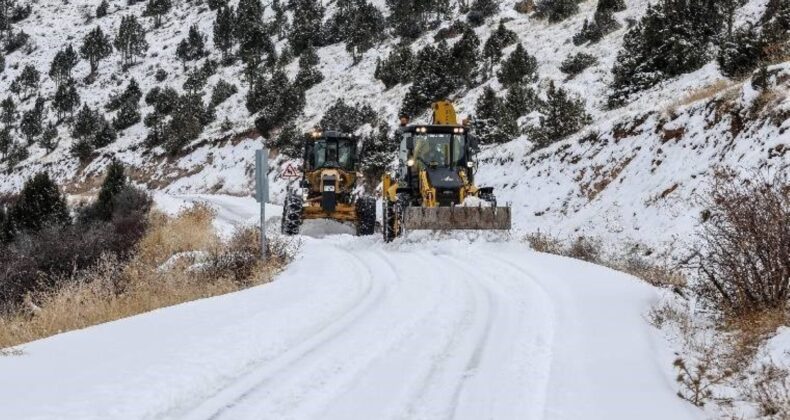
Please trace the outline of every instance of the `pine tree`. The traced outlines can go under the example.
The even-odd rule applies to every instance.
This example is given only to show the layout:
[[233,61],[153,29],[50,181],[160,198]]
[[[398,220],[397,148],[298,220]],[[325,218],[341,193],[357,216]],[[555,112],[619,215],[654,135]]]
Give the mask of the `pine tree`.
[[125,103],[130,102],[137,105],[142,97],[142,92],[138,84],[134,78],[131,78],[127,86],[121,94],[111,96],[110,100],[105,108],[109,111],[118,111]]
[[38,90],[40,79],[40,73],[33,65],[26,65],[16,80],[21,88],[20,93],[25,93],[24,97],[28,98],[34,95]]
[[26,137],[28,146],[34,144],[36,137],[40,135],[43,131],[43,124],[44,102],[43,98],[38,98],[33,108],[23,113],[20,125],[20,132]]
[[145,38],[145,30],[134,15],[131,15],[122,17],[119,29],[115,39],[114,46],[121,53],[126,68],[133,64],[136,56],[144,56],[145,52],[148,48],[148,44]]
[[374,74],[375,78],[382,81],[388,90],[396,85],[409,83],[413,80],[416,62],[413,52],[408,44],[401,44],[395,48],[385,60],[378,62]]
[[537,109],[542,105],[535,89],[520,84],[516,84],[509,89],[504,101],[504,106],[507,112],[516,120],[525,115],[529,114]]
[[476,118],[479,123],[480,128],[478,131],[481,141],[486,144],[503,143],[515,139],[519,134],[519,129],[516,117],[508,111],[503,100],[497,96],[496,92],[491,87],[486,87],[477,102],[475,110]]
[[73,115],[74,110],[80,106],[80,98],[73,80],[70,79],[59,86],[56,91],[53,101],[53,106],[57,113],[58,119],[61,120],[68,114],[69,116]]
[[113,143],[117,138],[117,133],[113,127],[106,119],[106,118],[102,115],[97,118],[98,131],[93,135],[92,146],[97,149],[105,147]]
[[219,80],[215,86],[212,92],[211,101],[211,105],[218,106],[237,93],[238,93],[238,88],[234,84],[227,82],[223,80]]
[[107,15],[108,13],[109,4],[106,0],[102,0],[96,10],[96,18],[101,18]]
[[80,110],[75,117],[75,121],[72,130],[72,137],[83,140],[89,139],[100,129],[100,123],[98,113],[86,104]]
[[452,48],[452,55],[454,62],[453,68],[456,73],[457,77],[464,81],[467,86],[474,86],[474,81],[478,75],[478,69],[481,55],[480,50],[481,41],[474,31],[470,27],[465,27],[460,40]]
[[442,17],[446,17],[450,13],[449,0],[386,0],[386,4],[390,11],[389,19],[396,35],[407,38],[417,38],[430,27],[429,22],[431,21],[438,22]]
[[324,80],[324,76],[316,66],[321,61],[312,46],[308,46],[302,53],[299,59],[299,70],[295,80],[295,86],[304,91],[321,82]]
[[299,55],[310,45],[321,45],[322,37],[323,20],[325,11],[319,0],[290,0],[289,5],[293,13],[293,17],[291,30],[288,36],[289,43],[294,54]]
[[231,7],[224,7],[217,12],[217,16],[213,28],[213,42],[222,53],[223,59],[227,60],[231,50],[237,41],[234,35],[235,15],[234,9]]
[[448,98],[450,94],[462,86],[463,82],[455,73],[447,71],[454,65],[450,49],[443,39],[435,47],[428,44],[418,55],[416,61],[422,64],[415,69],[414,82],[403,101],[402,110],[410,115],[420,115],[433,101]]
[[729,77],[743,77],[752,73],[759,65],[762,55],[762,46],[760,35],[757,31],[750,23],[743,27],[735,29],[730,37],[723,42],[717,58],[718,63],[723,73]]
[[363,139],[360,163],[360,168],[367,179],[374,183],[378,182],[386,171],[390,168],[398,146],[396,142],[390,136],[387,124],[381,124],[375,131]]
[[114,204],[115,198],[128,186],[124,165],[117,160],[113,159],[106,171],[105,177],[93,208],[96,217],[101,220],[107,221],[111,220],[114,212]]
[[376,113],[370,106],[366,104],[362,106],[346,104],[342,99],[338,99],[327,111],[321,120],[319,124],[322,129],[329,131],[337,131],[352,134],[365,124],[372,124],[376,117]]
[[597,57],[583,52],[576,53],[578,54],[568,56],[561,64],[560,69],[563,73],[568,74],[571,79],[581,73],[588,68],[598,63]]
[[169,12],[172,6],[171,0],[148,0],[143,16],[152,17],[154,18],[154,23],[157,28],[161,26],[163,16]]
[[536,58],[528,54],[521,43],[518,43],[514,51],[507,60],[503,63],[501,68],[497,75],[499,81],[503,86],[508,87],[525,82],[531,82],[537,80],[537,74],[538,64]]
[[275,70],[270,79],[258,78],[248,93],[246,106],[251,115],[256,115],[256,126],[260,133],[267,135],[275,128],[286,126],[302,112],[305,102],[304,90],[295,83],[291,83],[284,72],[280,70]]
[[173,155],[178,153],[191,142],[199,137],[202,132],[206,122],[205,117],[206,109],[203,104],[202,99],[197,95],[187,94],[179,97],[166,130],[164,147],[167,152]]
[[578,4],[580,0],[543,0],[536,4],[537,17],[546,18],[553,23],[559,22],[577,13],[579,9]]
[[71,219],[65,198],[61,193],[56,183],[52,181],[47,173],[41,172],[26,182],[17,200],[9,211],[9,217],[13,222],[14,232],[37,231],[47,226],[61,226],[71,224]]
[[176,50],[176,56],[183,62],[185,70],[187,62],[199,59],[206,55],[204,36],[201,34],[197,25],[191,25],[187,37],[180,42]]
[[14,143],[10,128],[6,127],[0,130],[0,161],[5,160],[8,156]]
[[540,104],[539,110],[542,114],[540,126],[530,130],[531,138],[539,149],[561,140],[578,131],[584,126],[591,122],[591,117],[587,114],[583,100],[572,97],[566,90],[556,87],[552,81],[547,91],[547,100]]
[[272,67],[276,62],[276,50],[274,45],[263,24],[260,23],[246,28],[245,35],[240,41],[239,53],[246,66],[245,71],[248,80],[252,84],[259,72],[259,67],[264,61],[264,56]]
[[92,143],[90,139],[85,138],[83,139],[77,139],[71,146],[69,150],[71,155],[79,160],[81,163],[85,163],[89,161],[93,153],[94,149]]
[[17,121],[17,117],[18,117],[16,104],[11,96],[9,96],[0,103],[0,121],[4,124],[5,128],[12,128]]
[[467,18],[470,23],[475,26],[479,26],[483,24],[486,18],[496,15],[499,11],[499,3],[495,0],[475,0],[471,7]]
[[279,39],[284,39],[287,35],[289,29],[288,24],[285,7],[280,4],[280,0],[272,0],[272,9],[275,13],[274,19],[271,23],[272,30],[274,34]]
[[79,61],[79,57],[71,44],[69,44],[66,48],[59,51],[55,56],[50,67],[49,75],[59,87],[64,82],[71,79],[71,75],[72,69],[76,66]]
[[91,70],[91,76],[94,76],[100,62],[111,55],[112,51],[112,46],[110,43],[109,37],[104,34],[100,27],[97,27],[88,34],[84,39],[80,51],[82,57],[89,61]]
[[218,10],[228,6],[228,0],[208,0],[207,2],[210,10]]
[[141,115],[139,109],[139,103],[135,101],[125,101],[118,111],[116,115],[113,119],[112,125],[114,129],[120,131],[130,127],[140,122],[141,120]]
[[500,21],[498,28],[487,40],[483,48],[483,56],[487,61],[489,70],[502,58],[502,49],[519,41],[516,33],[506,28],[503,21]]
[[381,38],[383,33],[381,29],[384,27],[384,17],[380,11],[374,6],[364,0],[361,0],[360,4],[355,7],[351,16],[350,25],[345,36],[346,44],[346,50],[351,54],[355,64],[359,63],[363,54],[373,47]]
[[47,153],[51,153],[57,146],[59,142],[58,139],[58,130],[56,126],[51,122],[49,122],[43,132],[40,140],[39,141],[39,145],[47,151]]

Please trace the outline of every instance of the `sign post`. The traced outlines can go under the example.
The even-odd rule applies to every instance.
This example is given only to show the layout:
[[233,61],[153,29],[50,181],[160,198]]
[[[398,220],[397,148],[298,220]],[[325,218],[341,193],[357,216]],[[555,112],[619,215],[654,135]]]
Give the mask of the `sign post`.
[[266,234],[266,224],[265,207],[269,199],[268,170],[268,149],[256,150],[255,161],[255,178],[256,192],[255,194],[256,200],[260,205],[260,226],[261,248],[261,258],[265,260],[267,256],[268,244]]

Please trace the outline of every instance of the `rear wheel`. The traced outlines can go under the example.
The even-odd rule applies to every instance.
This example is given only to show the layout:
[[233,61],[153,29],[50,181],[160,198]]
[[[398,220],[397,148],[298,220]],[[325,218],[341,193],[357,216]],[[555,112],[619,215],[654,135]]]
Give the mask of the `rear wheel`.
[[289,193],[285,200],[281,222],[281,230],[284,235],[298,235],[303,221],[303,201],[302,197],[294,193]]
[[357,236],[364,236],[373,235],[375,231],[376,213],[376,200],[369,197],[359,198],[356,204],[357,223]]

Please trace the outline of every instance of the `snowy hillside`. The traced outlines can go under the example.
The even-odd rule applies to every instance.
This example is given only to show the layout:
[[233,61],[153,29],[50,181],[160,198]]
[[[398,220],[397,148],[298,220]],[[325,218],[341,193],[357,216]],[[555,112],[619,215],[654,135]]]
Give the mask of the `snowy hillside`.
[[[623,108],[607,111],[606,100],[612,80],[611,70],[630,24],[639,20],[648,7],[648,0],[627,0],[625,10],[614,15],[621,28],[605,36],[599,43],[576,47],[570,40],[595,13],[597,1],[582,1],[578,13],[556,24],[516,10],[516,0],[501,1],[499,11],[474,30],[481,40],[487,40],[502,19],[538,62],[539,90],[552,81],[583,99],[593,122],[576,135],[536,153],[527,134],[507,144],[488,147],[479,175],[479,182],[497,187],[501,199],[514,205],[517,229],[527,231],[541,230],[565,236],[584,234],[649,242],[666,242],[688,234],[699,211],[692,203],[694,194],[701,192],[717,164],[734,166],[743,171],[760,169],[785,170],[788,163],[788,67],[780,64],[771,68],[771,97],[752,90],[750,80],[733,81],[723,76],[714,60],[697,71],[669,80],[638,94]],[[29,147],[30,156],[0,178],[0,191],[16,190],[35,171],[46,170],[68,185],[71,193],[92,191],[103,169],[113,156],[133,166],[136,180],[153,188],[176,193],[216,192],[247,195],[251,190],[253,151],[263,144],[244,102],[250,85],[244,80],[242,63],[221,67],[208,81],[203,100],[208,102],[212,88],[220,80],[233,82],[240,91],[216,108],[216,118],[182,154],[172,157],[158,147],[150,151],[142,145],[148,130],[141,122],[119,133],[117,141],[99,150],[86,166],[68,153],[74,142],[67,129],[60,130],[58,147],[51,154],[37,145]],[[123,72],[118,53],[103,61],[94,84],[84,84],[90,67],[84,59],[73,71],[85,105],[101,108],[133,78],[138,82],[144,95],[157,85],[181,88],[188,77],[174,51],[194,23],[205,36],[211,59],[220,60],[220,52],[214,48],[211,33],[216,14],[201,2],[176,1],[160,29],[154,27],[152,18],[142,18],[150,46],[140,63]],[[364,54],[357,65],[342,43],[318,48],[319,68],[325,80],[306,91],[306,107],[296,122],[302,131],[314,127],[336,99],[372,106],[382,120],[393,124],[409,85],[399,85],[389,90],[373,76],[378,60],[386,57],[399,41],[389,37]],[[0,90],[5,91],[28,63],[46,73],[56,52],[69,42],[79,46],[83,37],[97,25],[110,35],[115,33],[123,15],[143,15],[145,3],[112,2],[107,16],[95,19],[95,1],[75,0],[66,4],[59,2],[37,3],[32,15],[17,25],[30,36],[30,46],[7,55]],[[475,104],[486,86],[505,91],[495,76],[453,98],[462,115],[475,113]],[[558,69],[565,58],[581,51],[595,56],[598,62],[574,78],[569,78]],[[735,24],[758,23],[769,1],[751,0],[737,10]],[[462,17],[455,9],[439,28],[427,32],[410,46],[415,51],[433,42],[436,33]],[[48,98],[55,93],[56,84],[44,74],[39,94]],[[285,68],[292,79],[298,73],[297,59]],[[33,98],[21,101],[20,110],[33,108]],[[156,80],[155,73],[161,69],[168,74],[163,83]],[[275,164],[271,179],[281,191]],[[378,1],[373,4],[386,14],[386,2]],[[336,5],[329,1],[326,16],[331,15]],[[279,40],[276,48],[282,52],[288,42]],[[511,45],[502,51],[506,57],[516,48]],[[265,18],[272,18],[272,8],[266,8]],[[143,104],[143,117],[153,109]],[[278,201],[282,192],[274,191],[273,198]],[[198,62],[187,64],[190,69],[198,67]]]

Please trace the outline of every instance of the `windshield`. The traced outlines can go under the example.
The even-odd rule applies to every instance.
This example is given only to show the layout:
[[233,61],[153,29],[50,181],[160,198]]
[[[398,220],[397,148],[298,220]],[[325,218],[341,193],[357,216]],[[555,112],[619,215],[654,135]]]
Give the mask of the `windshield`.
[[462,164],[465,157],[465,135],[451,134],[432,134],[419,134],[415,136],[414,145],[414,151],[415,163],[421,168],[427,165],[431,166],[448,167],[454,166]]
[[313,150],[310,157],[310,164],[311,168],[316,169],[327,167],[337,167],[349,170],[353,170],[354,164],[354,147],[351,139],[322,139],[314,143]]

